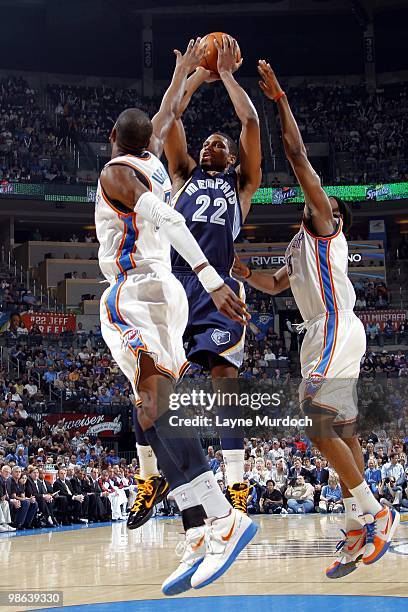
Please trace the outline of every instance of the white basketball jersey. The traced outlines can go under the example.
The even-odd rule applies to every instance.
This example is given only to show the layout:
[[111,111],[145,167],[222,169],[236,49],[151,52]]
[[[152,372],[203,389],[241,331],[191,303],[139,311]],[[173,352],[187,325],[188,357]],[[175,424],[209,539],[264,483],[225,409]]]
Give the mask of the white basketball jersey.
[[328,238],[320,238],[315,236],[302,224],[300,230],[294,237],[287,248],[285,257],[292,293],[304,321],[308,321],[322,314],[347,310],[353,311],[355,303],[355,293],[351,282],[348,277],[348,247],[346,239],[342,231],[342,221],[340,221],[339,226],[335,234]]
[[[161,264],[171,271],[170,258],[170,245],[160,231],[147,221],[139,218],[136,213],[128,209],[120,202],[112,201],[104,191],[99,180],[96,197],[95,220],[97,238],[100,244],[98,255],[100,268],[105,277],[109,282],[113,282],[119,277],[124,277],[133,272],[147,273],[153,269],[156,264]],[[117,157],[111,160],[106,164],[105,168],[110,165],[125,165],[133,168],[138,178],[166,205],[170,204],[171,188],[171,183],[168,175],[161,161],[151,153],[147,152],[142,156],[126,155]]]

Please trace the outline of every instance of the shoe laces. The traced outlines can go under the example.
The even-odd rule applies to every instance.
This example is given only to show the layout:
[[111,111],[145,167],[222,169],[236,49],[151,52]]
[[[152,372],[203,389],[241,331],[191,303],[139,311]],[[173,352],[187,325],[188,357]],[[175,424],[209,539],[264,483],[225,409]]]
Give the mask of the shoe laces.
[[366,524],[366,543],[370,543],[372,544],[376,535],[377,527],[377,521],[374,521],[374,522],[370,524]]
[[154,492],[154,487],[152,482],[150,479],[142,480],[142,479],[138,481],[138,486],[137,495],[131,510],[132,513],[135,513],[139,511],[145,501],[146,497],[151,497]]
[[247,512],[247,500],[250,489],[247,487],[241,490],[237,490],[229,487],[229,492],[231,499],[233,507],[245,513]]
[[344,551],[342,550],[346,544],[347,540],[347,533],[343,530],[340,531],[344,534],[344,538],[339,541],[336,545],[336,551],[339,553]]

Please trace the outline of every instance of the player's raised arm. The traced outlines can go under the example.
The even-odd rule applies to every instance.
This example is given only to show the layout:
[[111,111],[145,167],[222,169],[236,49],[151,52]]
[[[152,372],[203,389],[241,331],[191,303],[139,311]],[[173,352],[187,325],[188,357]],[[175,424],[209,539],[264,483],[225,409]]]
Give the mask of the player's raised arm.
[[260,134],[259,119],[255,107],[247,94],[234,78],[233,74],[240,66],[243,60],[237,61],[237,42],[230,36],[224,34],[222,47],[216,39],[214,43],[218,51],[218,57],[217,66],[220,78],[226,88],[242,127],[240,138],[240,164],[238,168],[240,199],[244,220],[250,209],[252,195],[259,187],[261,180],[261,159],[262,161]]
[[279,269],[276,273],[272,274],[259,271],[254,271],[252,270],[240,260],[237,254],[235,254],[233,269],[233,275],[241,280],[245,280],[252,287],[265,293],[276,295],[284,291],[290,287],[289,278],[286,265]]
[[147,149],[159,158],[163,151],[165,141],[172,124],[177,116],[185,90],[186,83],[188,75],[197,68],[204,53],[204,47],[200,46],[200,37],[195,40],[190,40],[186,51],[183,56],[180,51],[176,50],[174,52],[176,56],[176,64],[171,83],[164,95],[160,108],[156,115],[152,118],[153,132]]
[[202,67],[198,67],[192,75],[187,80],[183,97],[177,112],[177,120],[172,124],[167,136],[164,147],[165,154],[168,162],[168,169],[172,181],[179,177],[185,180],[189,177],[192,171],[197,164],[188,153],[188,150],[184,127],[180,118],[183,113],[186,109],[195,91],[205,82],[211,82],[218,79],[218,76],[214,74]]
[[205,290],[210,294],[218,310],[224,315],[245,325],[249,316],[246,311],[245,304],[240,300],[209,263],[197,242],[187,227],[183,216],[171,207],[167,205],[144,186],[130,167],[115,164],[105,167],[100,176],[101,186],[109,198],[120,202],[139,216],[157,227],[173,247],[186,260],[198,277]]
[[320,179],[308,159],[306,150],[303,140],[287,99],[270,65],[264,60],[260,60],[258,64],[258,71],[262,79],[259,84],[266,97],[277,102],[280,119],[285,152],[304,194],[306,203],[305,212],[305,217],[311,217],[313,227],[318,235],[327,236],[333,232],[335,225],[332,209],[329,199],[322,187]]

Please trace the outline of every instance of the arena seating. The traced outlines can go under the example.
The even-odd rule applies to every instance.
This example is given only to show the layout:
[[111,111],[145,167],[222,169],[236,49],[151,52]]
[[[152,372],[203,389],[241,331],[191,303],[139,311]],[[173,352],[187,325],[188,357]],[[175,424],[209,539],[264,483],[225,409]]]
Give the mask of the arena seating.
[[[91,143],[106,143],[115,118],[126,107],[139,106],[151,115],[157,110],[161,99],[143,100],[136,90],[54,84],[47,87],[46,92],[34,91],[23,78],[10,76],[0,82],[0,181],[56,182],[61,183],[82,181],[94,177],[90,167],[78,171],[74,148],[84,143],[84,157],[92,159]],[[408,175],[407,122],[408,88],[407,83],[380,85],[375,94],[368,94],[362,86],[323,86],[309,81],[307,85],[294,87],[289,85],[286,89],[306,142],[326,144],[332,156],[333,175],[327,174],[325,180],[345,184],[376,182],[379,175],[384,182],[407,180]],[[204,87],[195,94],[183,118],[191,152],[196,158],[206,135],[219,129],[237,140],[239,136],[239,124],[224,90],[219,83]],[[92,163],[95,172],[97,163],[95,158]],[[263,129],[265,119],[261,115]]]

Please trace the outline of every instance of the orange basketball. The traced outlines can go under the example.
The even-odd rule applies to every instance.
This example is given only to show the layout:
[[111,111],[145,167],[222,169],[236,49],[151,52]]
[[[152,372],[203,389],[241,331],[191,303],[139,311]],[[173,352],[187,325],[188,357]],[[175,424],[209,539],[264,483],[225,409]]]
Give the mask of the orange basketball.
[[[213,72],[218,74],[217,66],[218,52],[216,46],[215,48],[214,40],[217,39],[218,44],[222,46],[222,36],[225,34],[222,32],[213,32],[203,37],[200,43],[201,46],[207,45],[206,46],[205,54],[202,60],[200,65],[205,68]],[[237,50],[236,61],[238,62],[241,58],[241,54],[239,46]]]

